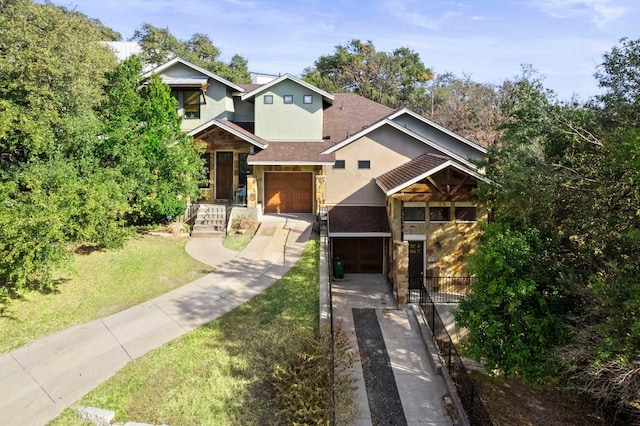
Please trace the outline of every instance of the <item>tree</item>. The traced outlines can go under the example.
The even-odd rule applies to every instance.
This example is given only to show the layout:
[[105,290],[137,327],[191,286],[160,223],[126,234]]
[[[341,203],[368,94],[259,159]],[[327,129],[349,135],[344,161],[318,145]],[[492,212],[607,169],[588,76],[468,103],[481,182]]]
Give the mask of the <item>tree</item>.
[[171,34],[168,28],[163,29],[155,27],[149,23],[145,23],[134,34],[132,38],[140,44],[142,51],[142,60],[145,65],[156,66],[164,63],[176,57],[180,57],[194,64],[204,68],[236,83],[251,83],[251,78],[247,66],[247,61],[239,55],[234,55],[228,65],[219,59],[220,51],[212,42],[206,34],[194,33],[188,41],[181,41]]
[[433,77],[433,72],[423,64],[418,54],[407,48],[399,48],[390,53],[376,51],[375,47],[371,41],[364,43],[359,40],[353,39],[345,45],[338,45],[334,54],[323,56],[316,60],[314,67],[307,68],[303,73],[303,78],[310,83],[330,92],[352,92],[367,98],[394,108],[410,105],[425,94],[424,84]]

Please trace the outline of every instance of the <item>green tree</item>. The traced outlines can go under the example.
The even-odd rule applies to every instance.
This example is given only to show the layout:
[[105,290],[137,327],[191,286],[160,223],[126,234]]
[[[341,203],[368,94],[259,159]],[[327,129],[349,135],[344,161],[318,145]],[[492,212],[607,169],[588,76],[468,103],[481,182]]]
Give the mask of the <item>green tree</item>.
[[142,60],[145,65],[155,66],[160,65],[176,57],[180,57],[192,63],[239,84],[251,82],[251,77],[247,67],[247,61],[239,55],[234,55],[228,64],[220,60],[220,50],[212,42],[206,34],[194,33],[188,41],[181,41],[171,34],[168,28],[163,29],[155,27],[149,23],[145,23],[134,34],[132,39],[138,42],[142,49]]
[[394,108],[405,106],[415,103],[425,96],[425,83],[434,77],[432,71],[425,66],[417,53],[407,48],[399,48],[390,53],[376,51],[375,47],[371,41],[364,42],[354,39],[343,45],[337,45],[334,55],[325,55],[316,60],[314,67],[306,68],[302,76],[308,82],[329,92],[352,92],[367,98]]

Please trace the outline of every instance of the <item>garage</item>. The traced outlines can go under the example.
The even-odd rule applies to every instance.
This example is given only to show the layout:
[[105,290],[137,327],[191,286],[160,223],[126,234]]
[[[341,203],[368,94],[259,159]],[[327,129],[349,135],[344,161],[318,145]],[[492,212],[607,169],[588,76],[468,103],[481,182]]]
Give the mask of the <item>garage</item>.
[[333,256],[338,256],[344,259],[344,273],[367,273],[374,274],[383,273],[383,255],[384,251],[383,238],[375,237],[365,238],[333,238]]
[[313,195],[312,178],[313,174],[310,172],[265,172],[264,177],[265,209],[265,213],[313,213]]

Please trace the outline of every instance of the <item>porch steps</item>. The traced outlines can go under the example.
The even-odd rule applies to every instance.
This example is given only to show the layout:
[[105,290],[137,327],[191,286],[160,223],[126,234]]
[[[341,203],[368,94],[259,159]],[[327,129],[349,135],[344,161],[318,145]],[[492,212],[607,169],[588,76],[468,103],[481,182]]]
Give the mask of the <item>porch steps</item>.
[[223,238],[226,234],[225,226],[226,226],[227,205],[201,204],[198,209],[195,221],[191,233],[191,237],[218,238]]

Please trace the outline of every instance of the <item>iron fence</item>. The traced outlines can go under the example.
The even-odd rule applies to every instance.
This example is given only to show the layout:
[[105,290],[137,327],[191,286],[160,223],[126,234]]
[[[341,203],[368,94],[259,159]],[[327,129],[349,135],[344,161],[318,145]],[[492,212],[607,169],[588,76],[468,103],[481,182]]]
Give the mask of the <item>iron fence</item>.
[[485,408],[461,358],[442,320],[435,307],[435,303],[425,289],[424,294],[424,301],[420,302],[420,306],[434,338],[441,356],[444,360],[447,371],[455,386],[463,407],[472,426],[492,426],[493,424],[489,415]]
[[467,277],[409,277],[409,282],[408,303],[422,303],[426,301],[427,293],[434,303],[458,303],[460,299],[467,295],[472,285],[475,281],[475,277],[465,276]]

